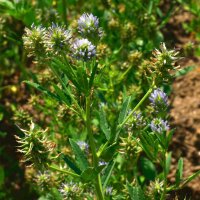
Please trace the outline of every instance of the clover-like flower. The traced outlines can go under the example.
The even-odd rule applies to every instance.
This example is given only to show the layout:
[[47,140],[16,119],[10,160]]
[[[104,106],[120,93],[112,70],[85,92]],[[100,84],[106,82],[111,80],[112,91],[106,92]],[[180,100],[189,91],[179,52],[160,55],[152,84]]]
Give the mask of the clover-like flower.
[[94,39],[98,39],[102,37],[103,32],[101,28],[99,28],[99,19],[95,16],[92,14],[85,13],[79,18],[78,23],[78,31],[82,36],[92,40]]
[[143,117],[141,112],[138,113],[134,112],[133,115],[133,119],[132,128],[138,130],[144,128],[146,126],[146,122]]
[[77,143],[81,150],[86,152],[87,154],[89,151],[89,147],[88,143],[87,143],[83,141],[78,141]]
[[153,132],[160,133],[160,134],[165,131],[168,131],[169,129],[169,127],[168,122],[163,120],[164,119],[159,118],[155,118],[155,120],[154,118],[150,124],[150,127]]
[[61,188],[59,190],[62,195],[64,200],[69,200],[78,199],[76,198],[80,197],[80,193],[82,192],[81,188],[75,183],[71,181],[70,183],[62,183]]
[[70,43],[72,36],[71,32],[68,30],[66,30],[64,26],[60,26],[56,24],[52,23],[52,26],[48,28],[48,30],[45,35],[46,42],[45,45],[47,49],[48,52],[51,53],[58,54],[67,50],[68,48],[69,50]]
[[168,106],[168,98],[167,94],[160,89],[158,88],[159,89],[155,89],[151,94],[149,98],[149,99],[151,103],[151,104],[155,110],[157,112],[161,112],[166,110]]
[[28,53],[28,56],[36,56],[38,58],[44,57],[45,55],[46,50],[45,49],[45,39],[46,29],[40,25],[41,26],[35,26],[33,23],[31,26],[31,29],[25,28],[25,33],[23,37],[24,45],[24,46]]
[[87,39],[78,39],[73,43],[72,48],[72,50],[74,57],[78,59],[78,60],[82,60],[87,61],[94,57],[96,54],[96,47]]

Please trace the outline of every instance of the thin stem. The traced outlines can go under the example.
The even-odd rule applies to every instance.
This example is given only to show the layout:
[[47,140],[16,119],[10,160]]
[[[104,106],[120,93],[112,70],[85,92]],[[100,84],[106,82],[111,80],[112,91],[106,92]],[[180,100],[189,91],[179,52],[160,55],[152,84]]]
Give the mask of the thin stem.
[[63,14],[62,12],[63,16],[63,20],[65,24],[66,26],[67,24],[67,12],[66,8],[67,10],[66,0],[62,0]]
[[117,141],[119,136],[119,134],[121,130],[121,129],[124,125],[129,119],[133,114],[142,104],[150,94],[152,91],[155,85],[154,86],[154,82],[147,92],[139,102],[130,113],[122,123],[118,125],[117,130],[118,130],[115,137],[115,141]]
[[66,174],[69,175],[74,176],[72,177],[80,178],[80,176],[79,175],[65,170],[61,169],[56,166],[49,165],[48,167],[51,169],[53,169],[53,170],[61,172]]
[[[90,106],[91,102],[90,101],[90,96],[87,96],[86,99],[86,122],[87,132],[89,139],[89,141],[92,153],[93,159],[93,166],[94,168],[98,167],[98,159],[96,151],[95,143],[93,135],[91,129],[91,123]],[[99,200],[104,200],[103,192],[102,189],[102,185],[101,181],[100,174],[98,174],[97,177],[95,186],[97,194]]]
[[161,196],[161,200],[165,200],[166,196],[167,186],[167,178],[166,163],[166,152],[164,149],[163,156],[163,161],[164,159],[163,164],[164,178],[164,188],[163,192]]

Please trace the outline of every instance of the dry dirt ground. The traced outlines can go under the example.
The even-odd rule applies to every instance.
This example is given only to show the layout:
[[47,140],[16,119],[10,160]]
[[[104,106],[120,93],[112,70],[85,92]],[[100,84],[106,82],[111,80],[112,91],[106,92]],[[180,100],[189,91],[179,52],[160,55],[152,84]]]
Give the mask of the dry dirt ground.
[[[183,76],[176,78],[173,84],[171,98],[170,97],[171,103],[170,115],[171,121],[171,126],[175,128],[175,131],[172,143],[170,149],[172,152],[172,172],[169,178],[173,183],[174,179],[174,176],[178,160],[182,156],[184,159],[184,177],[187,177],[196,171],[200,170],[200,58],[196,57],[189,57],[189,56],[182,59],[180,63],[182,69],[183,68],[189,66],[195,66],[195,69]],[[167,26],[168,30],[172,30],[168,36],[169,41],[176,41],[175,46],[182,49],[186,43],[191,42],[197,44],[192,34],[186,34],[182,27],[183,23],[187,23],[191,20],[193,16],[182,10],[181,10],[171,19]],[[196,200],[200,200],[200,176],[191,182],[183,189],[174,193],[169,199],[174,199],[177,194],[178,199],[183,200],[186,196],[186,199]]]

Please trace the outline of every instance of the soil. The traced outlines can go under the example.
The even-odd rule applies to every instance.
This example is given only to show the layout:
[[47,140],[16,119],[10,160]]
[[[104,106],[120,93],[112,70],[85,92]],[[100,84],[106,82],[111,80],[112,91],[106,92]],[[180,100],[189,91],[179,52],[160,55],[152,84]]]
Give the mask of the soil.
[[[180,64],[181,68],[194,65],[195,69],[183,76],[176,78],[173,84],[172,89],[172,93],[170,98],[171,104],[170,116],[171,120],[171,126],[175,128],[175,132],[173,138],[170,149],[172,152],[172,166],[171,173],[169,176],[169,181],[174,182],[176,169],[178,160],[182,156],[184,160],[184,173],[183,175],[185,178],[191,175],[200,169],[200,58],[188,56],[181,60]],[[193,44],[197,44],[192,34],[186,34],[183,28],[183,23],[188,23],[193,17],[187,11],[179,10],[170,21],[167,25],[167,29],[172,31],[165,36],[176,42],[176,47],[183,48],[188,42],[192,42]],[[196,178],[185,187],[183,189],[176,192],[171,195],[170,199],[174,199],[175,197],[181,200],[185,199],[200,200],[200,176]]]

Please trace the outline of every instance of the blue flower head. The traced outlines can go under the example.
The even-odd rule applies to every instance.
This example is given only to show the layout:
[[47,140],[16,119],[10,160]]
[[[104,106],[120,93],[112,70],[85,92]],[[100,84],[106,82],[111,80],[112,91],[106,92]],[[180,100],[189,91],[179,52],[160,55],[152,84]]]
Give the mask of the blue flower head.
[[151,94],[149,99],[151,102],[151,104],[157,113],[158,112],[166,111],[166,110],[168,106],[168,98],[166,94],[167,93],[164,93],[161,89],[157,88],[159,89],[155,89]]
[[78,141],[77,143],[81,150],[86,152],[87,154],[89,151],[89,147],[88,143],[87,143],[83,141]]
[[101,29],[100,27],[99,29],[99,19],[95,16],[92,14],[85,13],[79,18],[78,23],[78,31],[82,36],[92,40],[94,39],[98,39],[102,37],[103,33]]
[[72,50],[74,57],[78,59],[78,60],[82,60],[87,61],[93,58],[96,54],[96,47],[87,39],[78,39],[73,43],[72,48]]
[[165,121],[160,118],[155,118],[155,120],[154,118],[150,124],[150,127],[153,132],[160,133],[160,134],[165,131],[168,131],[169,130],[169,126],[167,121]]

